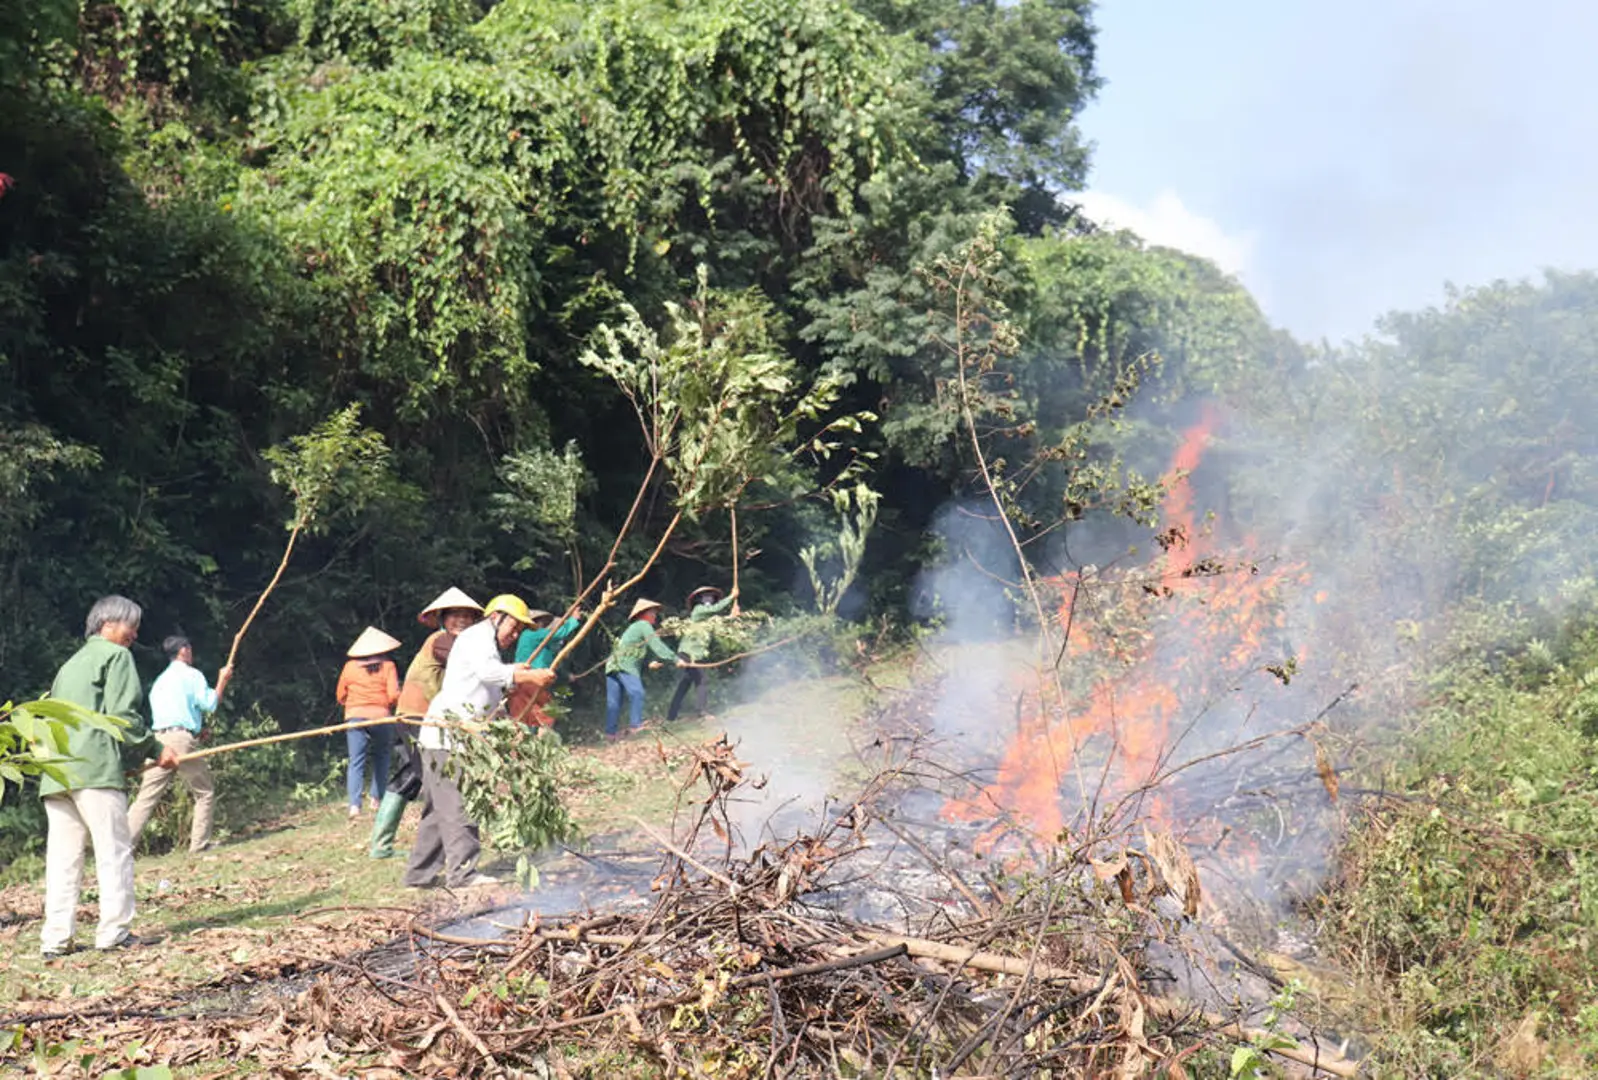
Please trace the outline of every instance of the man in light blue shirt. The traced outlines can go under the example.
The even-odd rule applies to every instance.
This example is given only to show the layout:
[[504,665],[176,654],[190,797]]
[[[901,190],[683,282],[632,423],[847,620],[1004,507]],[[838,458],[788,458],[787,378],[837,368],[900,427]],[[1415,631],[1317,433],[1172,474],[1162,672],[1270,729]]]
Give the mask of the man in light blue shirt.
[[[171,663],[152,685],[147,698],[156,739],[182,757],[195,749],[200,737],[205,715],[213,712],[232,675],[231,666],[220,669],[214,691],[193,664],[193,647],[186,638],[174,635],[164,640],[163,649]],[[195,800],[189,850],[196,854],[210,846],[215,788],[206,759],[180,762],[175,768],[150,767],[144,772],[140,790],[129,812],[129,830],[134,843],[157,807],[175,773],[182,778]]]

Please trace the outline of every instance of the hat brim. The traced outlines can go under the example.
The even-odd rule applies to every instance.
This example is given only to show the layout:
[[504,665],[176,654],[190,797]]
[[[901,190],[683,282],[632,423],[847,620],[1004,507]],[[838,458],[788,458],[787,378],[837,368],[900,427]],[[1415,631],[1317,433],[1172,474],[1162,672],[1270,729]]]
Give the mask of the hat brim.
[[401,642],[384,632],[374,627],[367,627],[347,651],[346,656],[351,659],[364,659],[383,655],[401,648]]
[[452,586],[430,603],[418,616],[418,622],[435,629],[439,626],[444,612],[451,610],[465,610],[481,616],[484,607],[457,587]]

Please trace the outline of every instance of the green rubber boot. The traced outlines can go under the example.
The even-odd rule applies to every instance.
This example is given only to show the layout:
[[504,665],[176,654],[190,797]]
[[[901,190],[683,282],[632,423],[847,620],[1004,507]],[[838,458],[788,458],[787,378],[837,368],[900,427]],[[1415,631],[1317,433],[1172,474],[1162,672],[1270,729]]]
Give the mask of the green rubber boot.
[[374,859],[387,859],[394,855],[393,845],[407,801],[404,797],[391,790],[386,792],[376,813],[371,840],[370,857]]

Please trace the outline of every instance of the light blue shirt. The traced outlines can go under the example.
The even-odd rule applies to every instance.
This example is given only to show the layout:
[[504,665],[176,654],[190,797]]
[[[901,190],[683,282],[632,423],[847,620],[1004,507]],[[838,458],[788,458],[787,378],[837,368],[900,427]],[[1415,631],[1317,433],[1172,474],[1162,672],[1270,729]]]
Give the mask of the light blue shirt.
[[215,711],[219,697],[201,672],[180,660],[173,660],[168,667],[154,682],[149,691],[148,700],[154,731],[180,727],[197,735],[202,731],[203,715]]

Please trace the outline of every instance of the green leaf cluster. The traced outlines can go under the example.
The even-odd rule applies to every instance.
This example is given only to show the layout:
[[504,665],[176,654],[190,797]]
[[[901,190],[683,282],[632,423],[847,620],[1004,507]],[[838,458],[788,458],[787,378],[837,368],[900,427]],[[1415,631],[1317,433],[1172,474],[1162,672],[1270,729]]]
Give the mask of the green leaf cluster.
[[47,774],[61,780],[59,762],[68,759],[68,731],[79,726],[88,726],[102,729],[120,741],[128,724],[120,718],[97,713],[67,701],[47,698],[15,704],[9,701],[0,705],[0,796],[4,795],[8,784],[21,788],[28,778]]

